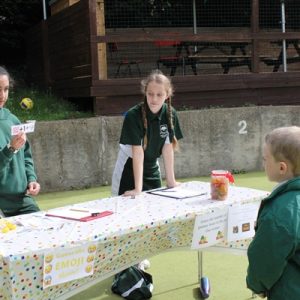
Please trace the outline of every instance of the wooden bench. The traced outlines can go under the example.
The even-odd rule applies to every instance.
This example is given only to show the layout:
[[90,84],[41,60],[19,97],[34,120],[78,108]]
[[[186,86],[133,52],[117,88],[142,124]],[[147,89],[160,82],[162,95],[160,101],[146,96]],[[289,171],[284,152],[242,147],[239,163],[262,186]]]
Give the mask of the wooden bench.
[[[230,68],[234,67],[243,66],[247,66],[251,72],[251,56],[249,55],[210,55],[196,54],[194,55],[190,55],[187,59],[192,61],[188,62],[191,64],[193,60],[194,65],[195,64],[219,64],[221,65],[223,69],[223,73],[226,74],[229,72]],[[260,56],[260,60],[262,61],[266,60],[271,59],[270,57],[266,56]]]
[[233,67],[247,65],[250,71],[251,69],[251,56],[245,55],[214,55],[194,54],[196,55],[191,55],[187,58],[187,62],[190,64],[219,64],[221,65],[223,69],[223,73],[226,74],[228,73],[230,68]]

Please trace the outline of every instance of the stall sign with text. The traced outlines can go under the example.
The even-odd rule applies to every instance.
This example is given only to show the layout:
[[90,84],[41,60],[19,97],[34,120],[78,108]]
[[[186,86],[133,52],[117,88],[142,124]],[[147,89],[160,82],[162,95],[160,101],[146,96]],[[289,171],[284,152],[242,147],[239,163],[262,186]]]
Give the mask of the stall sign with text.
[[69,248],[62,248],[58,250],[49,252],[44,254],[43,282],[43,288],[46,288],[55,285],[91,275],[93,274],[94,268],[94,261],[97,247],[95,243],[89,243],[88,245],[84,245],[79,247]]
[[223,208],[204,215],[198,215],[196,218],[194,228],[192,244],[192,249],[199,249],[209,247],[223,241],[226,239],[227,233],[227,228],[228,208]]

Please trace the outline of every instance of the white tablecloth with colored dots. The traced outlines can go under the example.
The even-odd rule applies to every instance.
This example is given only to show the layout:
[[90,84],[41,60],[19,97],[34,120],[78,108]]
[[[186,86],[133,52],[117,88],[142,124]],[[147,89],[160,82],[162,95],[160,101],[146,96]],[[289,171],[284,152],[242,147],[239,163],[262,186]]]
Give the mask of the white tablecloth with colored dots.
[[[0,300],[6,299],[27,300],[65,299],[141,260],[170,249],[190,248],[196,215],[206,214],[236,203],[245,203],[260,202],[268,193],[264,191],[240,187],[231,186],[229,190],[229,197],[224,201],[210,200],[210,183],[194,182],[182,183],[185,188],[196,190],[207,195],[179,200],[151,194],[145,192],[134,198],[120,196],[91,201],[71,206],[78,209],[99,210],[97,211],[109,210],[115,212],[111,215],[88,222],[83,222],[47,217],[45,212],[41,212],[9,218],[10,222],[24,224],[7,233],[0,233]],[[80,246],[94,241],[97,245],[93,275],[49,287],[43,289],[43,272],[44,254],[52,250]],[[223,243],[219,248],[234,249],[247,249],[249,241],[238,241],[229,244]],[[31,223],[42,225],[33,227]]]

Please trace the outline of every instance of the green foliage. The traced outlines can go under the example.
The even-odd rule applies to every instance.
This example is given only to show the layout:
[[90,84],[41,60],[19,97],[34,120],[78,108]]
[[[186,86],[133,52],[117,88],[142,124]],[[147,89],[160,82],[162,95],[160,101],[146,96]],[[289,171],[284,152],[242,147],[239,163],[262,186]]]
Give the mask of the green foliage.
[[[49,92],[47,93],[32,89],[26,88],[19,88],[15,91],[11,90],[9,95],[9,99],[6,105],[6,109],[7,108],[13,113],[23,122],[27,120],[35,120],[44,121],[59,120],[77,118],[82,118],[91,117],[93,114],[90,112],[86,112],[78,111],[77,107],[72,103],[60,98],[56,97]],[[31,110],[25,110],[21,108],[20,103],[22,99],[27,97],[33,100],[34,105]]]
[[231,172],[233,174],[245,174],[246,173],[245,169],[239,169],[241,170],[237,169],[232,169]]

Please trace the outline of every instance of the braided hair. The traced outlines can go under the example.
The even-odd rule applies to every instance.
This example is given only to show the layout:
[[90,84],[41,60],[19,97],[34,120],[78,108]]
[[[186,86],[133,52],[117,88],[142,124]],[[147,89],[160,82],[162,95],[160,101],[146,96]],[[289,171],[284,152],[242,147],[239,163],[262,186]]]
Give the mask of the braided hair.
[[147,105],[147,100],[146,93],[149,82],[155,82],[164,86],[169,97],[165,100],[167,104],[168,125],[170,134],[170,140],[172,143],[174,150],[179,150],[179,144],[174,132],[174,126],[172,110],[171,99],[173,95],[174,89],[170,79],[166,76],[159,70],[153,70],[149,76],[141,81],[141,90],[144,96],[144,100],[141,104],[143,124],[144,130],[144,140],[143,147],[146,151],[148,141],[147,136],[147,131],[148,127],[146,111]]

